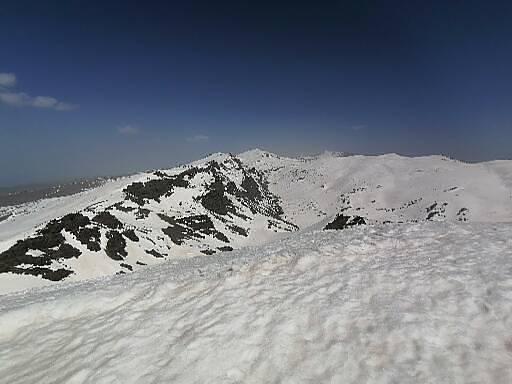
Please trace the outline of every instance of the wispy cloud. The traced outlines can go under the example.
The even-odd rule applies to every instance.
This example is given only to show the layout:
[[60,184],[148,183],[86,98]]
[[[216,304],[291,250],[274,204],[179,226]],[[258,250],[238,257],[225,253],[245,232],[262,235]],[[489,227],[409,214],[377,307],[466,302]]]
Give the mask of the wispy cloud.
[[13,107],[31,107],[43,109],[52,109],[58,111],[70,111],[79,107],[76,105],[60,101],[53,97],[47,96],[31,96],[24,92],[12,90],[12,87],[16,86],[17,80],[15,74],[11,73],[0,73],[0,102]]
[[140,129],[138,127],[131,125],[126,125],[121,127],[120,128],[119,126],[117,130],[119,134],[124,135],[136,135],[140,133]]
[[355,125],[351,126],[351,129],[355,131],[360,131],[365,129],[368,127],[365,125]]
[[15,85],[16,83],[16,78],[15,74],[11,73],[0,73],[0,87],[11,87]]
[[207,135],[199,134],[187,138],[186,140],[189,142],[201,142],[208,141],[209,139],[209,137]]

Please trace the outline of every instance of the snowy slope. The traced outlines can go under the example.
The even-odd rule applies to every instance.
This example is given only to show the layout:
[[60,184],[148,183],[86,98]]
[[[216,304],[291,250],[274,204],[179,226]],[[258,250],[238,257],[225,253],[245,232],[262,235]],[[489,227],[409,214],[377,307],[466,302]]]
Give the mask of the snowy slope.
[[78,195],[42,201],[18,207],[12,207],[9,218],[0,223],[0,286],[0,293],[66,279],[75,281],[98,276],[129,272],[167,259],[189,257],[201,254],[209,255],[249,244],[255,245],[276,237],[280,233],[296,230],[296,226],[284,219],[278,197],[269,192],[262,174],[243,165],[238,158],[227,154],[217,154],[184,167],[145,173],[107,183],[101,187]]
[[236,383],[299,382],[324,383],[512,383],[512,224],[426,223],[417,224],[394,224],[360,227],[343,231],[304,232],[268,245],[233,252],[173,261],[146,268],[126,276],[116,276],[75,284],[70,283],[26,293],[3,296],[0,300],[0,383]]
[[168,260],[213,254],[272,241],[298,230],[302,232],[326,227],[340,213],[353,222],[372,224],[434,221],[469,222],[512,222],[512,161],[499,161],[476,164],[467,164],[440,156],[409,158],[391,154],[380,156],[346,156],[335,153],[299,158],[285,158],[258,149],[235,155],[218,153],[181,167],[144,173],[109,181],[99,187],[76,195],[43,200],[14,207],[0,207],[0,217],[8,217],[0,222],[0,294],[26,288],[49,284],[55,281],[76,281],[99,276],[126,273]]
[[411,222],[427,220],[489,222],[512,222],[512,161],[500,161],[485,163],[469,164],[439,156],[409,158],[393,154],[378,156],[342,156],[328,152],[318,156],[305,158],[287,158],[259,150],[253,150],[239,155],[243,162],[264,172],[270,184],[270,190],[282,199],[284,212],[291,221],[303,228],[310,226],[341,211],[347,214],[362,216],[370,222]]

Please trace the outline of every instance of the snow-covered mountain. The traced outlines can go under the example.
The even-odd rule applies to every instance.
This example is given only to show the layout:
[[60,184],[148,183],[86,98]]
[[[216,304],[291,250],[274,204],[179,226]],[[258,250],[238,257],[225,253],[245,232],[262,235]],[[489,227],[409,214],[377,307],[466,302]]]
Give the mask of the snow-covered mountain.
[[[467,164],[438,156],[408,158],[395,155],[355,156],[333,153],[291,159],[255,149],[239,155],[217,154],[182,167],[148,172],[109,181],[78,194],[0,208],[0,290],[11,294],[0,295],[0,383],[107,383],[172,382],[181,383],[300,382],[393,383],[472,382],[511,383],[512,342],[512,161]],[[41,285],[53,285],[29,291],[10,292]]]
[[503,161],[475,164],[467,164],[440,156],[409,158],[396,155],[370,156],[348,156],[337,153],[326,153],[316,156],[288,158],[256,149],[236,156],[229,154],[215,154],[190,164],[172,169],[147,172],[110,181],[96,188],[75,195],[43,200],[18,206],[0,208],[0,292],[7,292],[62,280],[71,281],[132,271],[167,260],[188,258],[199,255],[210,256],[215,253],[265,243],[298,231],[302,233],[317,229],[338,228],[362,224],[411,223],[428,221],[479,222],[512,222],[512,161]]
[[428,220],[441,221],[505,222],[512,221],[512,161],[497,161],[484,163],[470,164],[440,156],[432,156],[411,158],[392,154],[377,156],[348,156],[328,152],[315,157],[301,158],[286,158],[258,150],[254,150],[239,155],[244,163],[263,172],[270,184],[269,189],[281,198],[284,213],[293,223],[303,228],[329,220],[336,213],[361,216],[371,223],[394,222],[412,222]]

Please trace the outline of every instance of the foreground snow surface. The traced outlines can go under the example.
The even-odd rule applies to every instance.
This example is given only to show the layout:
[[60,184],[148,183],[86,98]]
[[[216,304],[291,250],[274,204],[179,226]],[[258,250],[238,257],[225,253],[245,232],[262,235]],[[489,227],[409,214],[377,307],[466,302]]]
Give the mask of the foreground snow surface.
[[408,383],[512,383],[512,225],[427,223],[407,226],[392,225],[358,228],[343,231],[299,233],[267,246],[243,249],[234,253],[163,263],[129,275],[53,287],[0,297],[0,383],[157,383],[162,382],[205,383],[267,382]]

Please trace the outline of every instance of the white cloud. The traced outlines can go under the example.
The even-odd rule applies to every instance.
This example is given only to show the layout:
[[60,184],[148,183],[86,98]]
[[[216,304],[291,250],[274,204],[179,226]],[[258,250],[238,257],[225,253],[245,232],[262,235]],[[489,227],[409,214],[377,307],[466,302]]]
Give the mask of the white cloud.
[[352,130],[357,131],[363,130],[367,128],[367,126],[365,125],[355,125],[351,127]]
[[32,97],[22,92],[4,92],[0,91],[0,102],[10,106],[17,107],[32,107],[46,109],[53,109],[59,111],[65,111],[72,110],[77,108],[78,106],[67,103],[61,102],[54,98],[53,97],[43,96]]
[[6,90],[6,88],[14,86],[16,83],[16,76],[11,73],[0,73],[0,102],[13,107],[31,107],[45,109],[52,109],[58,111],[69,111],[77,108],[79,106],[59,101],[55,97],[46,96],[38,96],[34,97],[22,92],[15,92],[10,90]]
[[0,93],[0,101],[7,105],[19,107],[23,106],[27,101],[28,96],[27,95],[23,93],[1,92]]
[[209,139],[209,137],[207,135],[199,134],[187,138],[186,140],[189,142],[195,142],[208,141]]
[[140,133],[139,127],[138,129],[137,127],[130,125],[124,125],[126,126],[119,127],[117,130],[119,134],[126,135],[135,135],[139,133]]
[[52,97],[44,96],[38,96],[32,99],[32,104],[34,107],[43,108],[51,108],[60,111],[65,111],[75,109],[77,106],[70,104],[58,101],[58,100]]
[[11,73],[0,73],[0,87],[11,87],[15,85],[16,83],[16,78],[15,74]]
[[51,97],[42,96],[38,96],[33,99],[33,104],[35,107],[44,108],[51,108],[58,104],[58,102],[55,98]]

